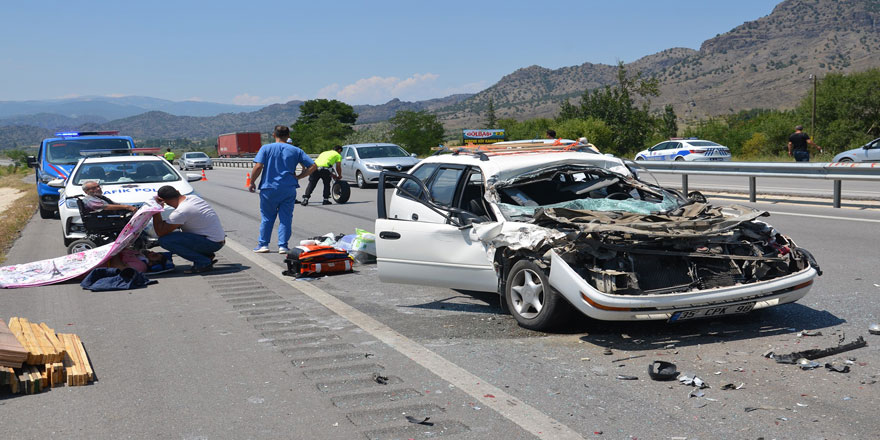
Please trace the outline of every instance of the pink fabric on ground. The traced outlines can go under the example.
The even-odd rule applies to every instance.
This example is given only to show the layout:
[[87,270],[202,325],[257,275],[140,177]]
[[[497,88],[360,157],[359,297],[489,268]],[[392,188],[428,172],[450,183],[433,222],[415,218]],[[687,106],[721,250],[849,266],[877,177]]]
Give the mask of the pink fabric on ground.
[[42,286],[69,280],[88,273],[93,269],[102,265],[112,257],[130,245],[147,226],[155,213],[162,212],[163,208],[152,200],[148,200],[134,215],[113,243],[86,251],[46,260],[16,265],[0,267],[0,288],[13,288]]

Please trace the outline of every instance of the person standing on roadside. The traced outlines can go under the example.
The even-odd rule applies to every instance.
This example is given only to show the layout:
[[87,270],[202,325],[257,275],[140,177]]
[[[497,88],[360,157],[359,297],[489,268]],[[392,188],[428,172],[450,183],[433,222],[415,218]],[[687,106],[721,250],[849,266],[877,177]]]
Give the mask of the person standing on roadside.
[[165,154],[164,152],[164,157],[166,161],[173,164],[173,162],[176,156],[175,155],[171,150],[170,148],[167,148]]
[[[262,175],[259,186],[261,220],[258,245],[252,250],[257,253],[270,252],[268,247],[271,233],[277,217],[279,223],[278,234],[278,252],[282,254],[289,253],[288,242],[292,233],[292,217],[299,180],[312,174],[317,168],[313,160],[301,149],[287,142],[290,134],[289,127],[277,124],[273,133],[275,143],[263,145],[253,160],[254,164],[251,174],[250,192],[256,192],[256,181]],[[297,165],[302,166],[302,173],[296,174]]]
[[[307,206],[311,195],[319,179],[323,181],[324,186],[323,191],[323,205],[330,205],[331,177],[337,181],[341,176],[341,164],[342,158],[340,153],[344,148],[340,145],[336,145],[334,149],[323,152],[314,160],[317,170],[309,176],[309,183],[303,196],[302,205]],[[330,170],[335,166],[336,173],[334,177]]]
[[803,132],[803,125],[796,125],[794,133],[790,135],[788,145],[788,152],[789,156],[793,156],[797,162],[809,162],[810,158],[808,147],[808,145],[812,145],[820,152],[822,152],[822,148],[813,142],[809,135]]

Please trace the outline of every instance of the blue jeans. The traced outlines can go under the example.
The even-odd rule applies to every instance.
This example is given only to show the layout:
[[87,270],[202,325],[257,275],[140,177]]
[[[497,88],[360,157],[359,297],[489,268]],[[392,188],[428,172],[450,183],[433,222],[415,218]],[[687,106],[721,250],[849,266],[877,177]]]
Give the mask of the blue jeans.
[[288,242],[292,233],[292,218],[296,196],[296,191],[273,189],[264,189],[259,192],[260,198],[260,205],[261,221],[259,235],[259,246],[268,246],[272,230],[277,216],[279,224],[277,236],[278,236],[278,247],[288,247]]
[[176,231],[159,238],[159,244],[165,249],[187,260],[192,261],[194,268],[201,268],[210,265],[212,261],[213,254],[223,247],[224,243],[212,241],[201,235],[179,231]]
[[794,150],[793,153],[794,159],[795,157],[796,162],[809,162],[810,158],[810,155],[808,151],[802,150]]

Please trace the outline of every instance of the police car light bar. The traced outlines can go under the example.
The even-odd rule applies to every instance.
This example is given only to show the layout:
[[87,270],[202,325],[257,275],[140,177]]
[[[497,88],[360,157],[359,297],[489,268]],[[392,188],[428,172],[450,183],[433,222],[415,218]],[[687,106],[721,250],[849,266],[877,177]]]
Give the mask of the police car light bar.
[[117,131],[88,131],[84,132],[56,132],[55,134],[56,136],[65,137],[88,136],[89,135],[117,135],[120,133]]

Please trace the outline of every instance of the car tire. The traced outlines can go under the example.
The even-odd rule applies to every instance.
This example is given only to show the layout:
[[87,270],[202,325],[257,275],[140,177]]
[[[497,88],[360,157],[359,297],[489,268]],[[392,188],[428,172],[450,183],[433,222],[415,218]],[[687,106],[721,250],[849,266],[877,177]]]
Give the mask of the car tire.
[[356,171],[356,183],[359,189],[366,189],[367,187],[367,183],[365,179],[360,171]]
[[55,217],[55,211],[53,210],[46,209],[41,206],[39,206],[39,210],[40,216],[43,219],[51,219]]
[[638,156],[636,159],[636,161],[644,161],[645,159],[645,157],[643,156]]
[[508,309],[520,326],[528,329],[542,331],[548,330],[560,323],[558,318],[564,314],[566,304],[564,299],[550,287],[548,279],[543,269],[530,260],[520,260],[512,266],[509,272],[505,286],[505,299]]
[[346,203],[350,198],[351,190],[349,185],[347,182],[340,180],[334,182],[331,188],[331,195],[334,201],[335,202],[341,204]]
[[681,156],[679,156],[674,159],[676,161],[685,161],[685,158]]
[[91,240],[87,239],[79,239],[72,242],[67,248],[68,254],[71,254],[88,250],[93,249],[98,246]]
[[842,163],[849,163],[853,162],[853,160],[852,158],[844,157],[845,158],[841,158],[839,162]]

